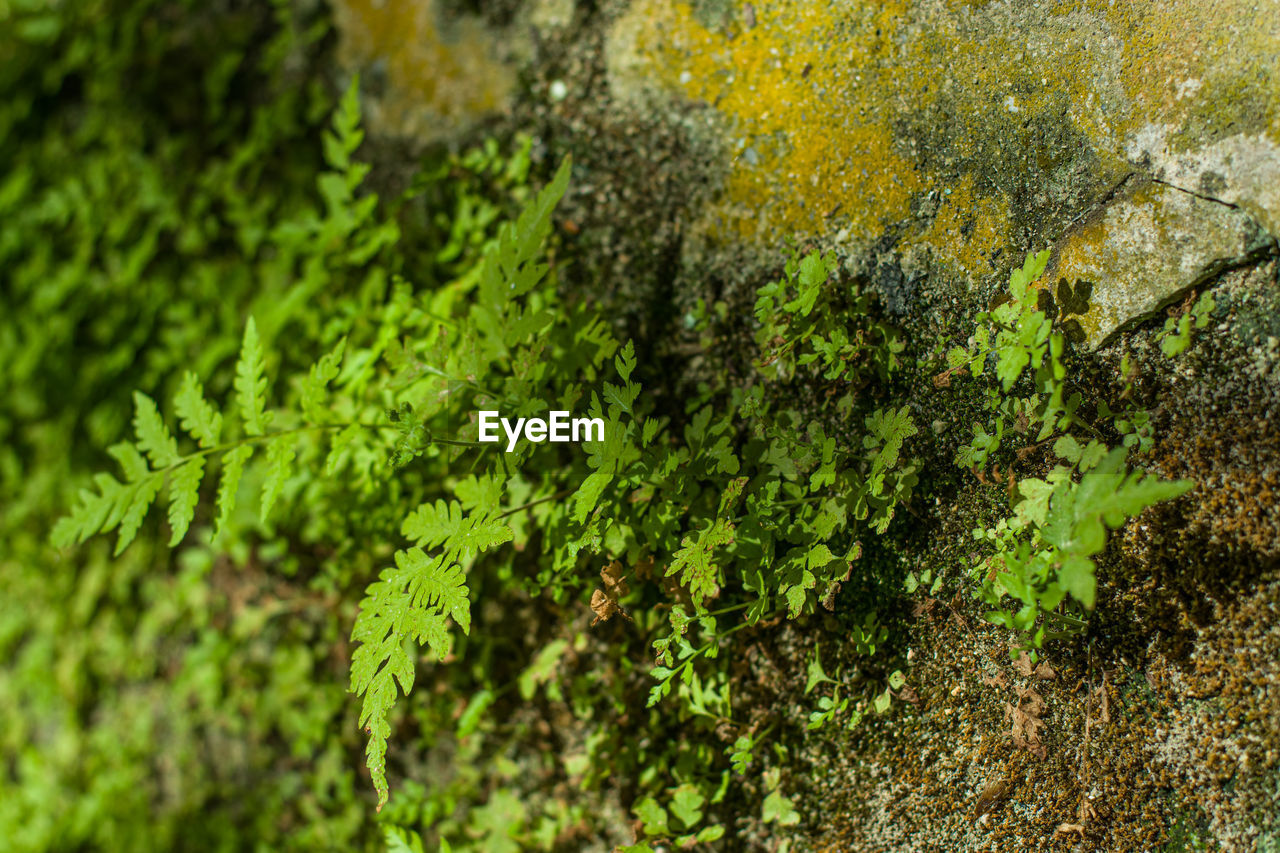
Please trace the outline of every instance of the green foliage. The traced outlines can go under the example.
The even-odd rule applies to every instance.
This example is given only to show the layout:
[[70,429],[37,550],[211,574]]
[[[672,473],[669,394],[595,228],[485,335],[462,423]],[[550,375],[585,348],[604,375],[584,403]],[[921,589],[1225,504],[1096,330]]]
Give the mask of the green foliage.
[[1162,353],[1166,356],[1172,358],[1182,353],[1191,345],[1192,329],[1199,330],[1206,328],[1216,307],[1216,303],[1211,294],[1205,290],[1192,306],[1189,302],[1181,311],[1167,319],[1161,332],[1156,335],[1156,340],[1160,343]]
[[[1037,443],[1053,440],[1053,453],[1068,464],[1056,464],[1045,477],[1023,477],[1016,482],[1019,499],[1009,517],[973,531],[974,538],[992,545],[994,553],[980,558],[971,568],[983,601],[993,608],[985,617],[1018,633],[1025,648],[1040,648],[1046,640],[1068,636],[1083,629],[1097,598],[1096,558],[1105,550],[1108,529],[1116,529],[1154,504],[1177,497],[1193,487],[1190,481],[1166,482],[1127,467],[1129,448],[1147,449],[1152,443],[1147,412],[1132,410],[1116,416],[1103,400],[1095,403],[1100,416],[1112,419],[1123,439],[1123,446],[1110,450],[1095,437],[1082,445],[1070,431],[1073,427],[1097,433],[1077,416],[1083,396],[1076,392],[1066,402],[1066,340],[1038,306],[1033,285],[1044,269],[1049,253],[1033,254],[1011,277],[1008,297],[990,312],[980,314],[971,350],[953,349],[947,355],[949,369],[980,377],[994,352],[996,388],[987,388],[986,407],[995,415],[993,433],[975,423],[973,440],[957,452],[956,463],[962,467],[982,467],[999,449],[1008,422],[1029,436],[1038,424]],[[1034,395],[1019,398],[1011,393],[1028,372]]]
[[[749,323],[741,377],[712,386],[648,361],[653,341],[622,340],[608,299],[564,285],[575,248],[554,214],[573,173],[552,142],[491,142],[457,155],[431,151],[395,197],[371,192],[357,80],[332,97],[323,7],[206,7],[145,2],[5,6],[0,148],[13,168],[0,182],[1,382],[11,406],[0,420],[0,497],[5,503],[0,649],[13,664],[0,678],[0,716],[14,793],[0,799],[0,833],[16,850],[208,848],[562,850],[588,831],[632,841],[597,805],[613,796],[641,822],[634,851],[715,843],[747,821],[781,835],[800,827],[800,806],[784,793],[785,741],[895,710],[907,687],[889,628],[904,579],[892,560],[906,508],[921,488],[919,400],[902,379],[906,338],[885,321],[868,286],[846,278],[834,255],[793,251],[744,318],[720,302],[691,313],[692,325]],[[1009,299],[981,316],[971,348],[952,352],[950,368],[984,382],[982,422],[958,457],[967,468],[1010,459],[1009,440],[1036,426],[1067,464],[1020,478],[1021,502],[989,532],[978,584],[996,619],[1028,633],[1094,605],[1096,565],[1109,529],[1185,488],[1131,472],[1126,454],[1084,438],[1080,396],[1066,393],[1069,349],[1034,297],[1040,256],[1015,273]],[[807,671],[808,719],[762,721],[745,706],[733,664],[775,624],[793,618],[807,637],[823,613],[841,620],[850,642],[814,652]],[[474,415],[481,407],[524,418],[564,408],[606,421],[605,439],[583,445],[480,445]],[[1092,406],[1130,448],[1150,446],[1149,417]],[[568,721],[551,759],[544,722]],[[175,91],[154,82],[157,68],[174,69]],[[939,588],[928,569],[905,583]]]
[[758,289],[754,311],[759,327],[756,337],[762,353],[759,366],[766,375],[776,379],[787,379],[802,371],[831,381],[870,368],[883,379],[899,366],[898,356],[906,346],[894,329],[870,316],[871,298],[856,281],[846,285],[834,285],[829,283],[839,270],[835,255],[813,252],[803,256],[794,249],[785,266],[783,278]]

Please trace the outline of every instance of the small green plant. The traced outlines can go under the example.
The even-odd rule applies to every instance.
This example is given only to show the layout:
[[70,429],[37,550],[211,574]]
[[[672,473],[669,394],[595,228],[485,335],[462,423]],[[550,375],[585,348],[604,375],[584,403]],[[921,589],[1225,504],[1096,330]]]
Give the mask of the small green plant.
[[[1011,275],[1008,297],[992,310],[981,315],[970,349],[952,348],[947,357],[950,371],[966,371],[979,378],[994,355],[996,385],[985,389],[986,408],[993,413],[995,426],[992,433],[975,423],[973,440],[957,452],[956,463],[963,467],[981,467],[998,451],[1007,425],[1042,444],[1054,438],[1053,453],[1066,464],[1057,464],[1044,478],[1026,477],[1017,480],[1013,515],[972,531],[976,540],[988,543],[994,553],[980,557],[970,570],[983,601],[992,607],[985,618],[1017,632],[1023,640],[1012,654],[1082,630],[1096,600],[1096,558],[1105,548],[1108,533],[1154,504],[1177,497],[1194,486],[1190,481],[1166,482],[1127,467],[1129,449],[1147,450],[1152,442],[1149,415],[1136,409],[1117,416],[1102,400],[1096,404],[1100,416],[1112,420],[1124,445],[1111,451],[1095,437],[1082,445],[1071,431],[1075,428],[1097,433],[1079,417],[1082,394],[1066,395],[1066,338],[1040,309],[1033,285],[1044,269],[1049,253],[1033,255]],[[1035,393],[1025,397],[1014,396],[1014,388],[1028,380]],[[1014,461],[1009,461],[1011,499]],[[1012,598],[1017,607],[1004,606]]]
[[[974,530],[975,538],[993,545],[996,553],[979,561],[972,570],[980,582],[984,601],[998,607],[985,615],[990,621],[1022,633],[1033,648],[1041,647],[1046,640],[1066,636],[1084,627],[1084,614],[1094,608],[1096,597],[1096,558],[1105,548],[1108,529],[1116,529],[1151,505],[1185,494],[1193,485],[1190,481],[1166,481],[1126,469],[1127,448],[1108,450],[1096,440],[1082,447],[1068,434],[1057,441],[1054,452],[1068,464],[1055,466],[1045,479],[1030,477],[1017,482],[1021,499],[1014,507],[1013,515],[991,528]],[[1008,596],[1022,605],[1016,610],[999,607]]]
[[[983,467],[998,450],[1008,430],[1031,435],[1032,426],[1039,425],[1034,441],[1044,441],[1056,431],[1069,430],[1076,422],[1076,412],[1083,398],[1078,392],[1068,396],[1065,383],[1066,369],[1063,359],[1068,342],[1064,334],[1056,329],[1039,306],[1038,291],[1032,285],[1044,271],[1049,255],[1048,250],[1028,256],[1023,266],[1011,274],[1008,292],[992,310],[978,314],[977,326],[968,349],[956,347],[947,352],[948,373],[966,373],[979,379],[992,365],[996,384],[984,390],[985,407],[991,414],[993,425],[989,428],[975,421],[972,441],[958,449],[955,462],[962,467]],[[1023,397],[1010,393],[1029,367],[1032,394]]]
[[1211,293],[1205,290],[1193,304],[1186,303],[1180,311],[1167,319],[1161,332],[1156,335],[1156,339],[1160,344],[1162,353],[1166,356],[1172,358],[1182,353],[1190,346],[1193,328],[1200,331],[1206,328],[1216,307],[1216,303]]
[[[831,381],[869,367],[883,379],[899,367],[898,356],[906,345],[891,327],[870,317],[871,298],[857,282],[839,285],[830,282],[839,269],[834,255],[815,252],[804,255],[795,250],[785,264],[783,278],[758,289],[755,312],[759,327],[756,338],[763,354],[758,364],[765,374],[776,379],[787,379],[804,369]],[[841,319],[854,321],[847,326]]]

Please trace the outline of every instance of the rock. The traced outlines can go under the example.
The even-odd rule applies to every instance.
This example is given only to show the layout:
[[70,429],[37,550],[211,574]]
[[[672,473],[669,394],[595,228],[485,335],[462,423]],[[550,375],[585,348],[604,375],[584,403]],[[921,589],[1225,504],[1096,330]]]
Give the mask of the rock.
[[1229,268],[1242,264],[1270,242],[1247,215],[1236,208],[1149,180],[1129,181],[1110,202],[1072,228],[1056,248],[1045,277],[1051,282],[1068,282],[1076,292],[1086,282],[1090,309],[1078,318],[1089,345],[1098,346],[1129,322],[1146,316],[1184,295],[1190,289]]
[[514,93],[515,66],[503,56],[503,37],[476,17],[464,16],[444,20],[435,0],[335,0],[334,15],[341,36],[339,57],[350,69],[365,72],[363,105],[371,128],[380,134],[431,141],[469,128],[485,116],[506,109]]
[[[909,261],[922,286],[960,292],[997,287],[1028,252],[1051,246],[1098,280],[1099,313],[1086,318],[1093,343],[1185,289],[1214,267],[1240,255],[1245,214],[1273,238],[1280,235],[1280,14],[1277,1],[1231,0],[1051,0],[1037,3],[942,0],[771,2],[736,0],[609,0],[588,13],[564,0],[503,0],[504,15],[479,17],[437,0],[336,0],[343,57],[350,66],[384,73],[369,76],[365,102],[376,130],[430,139],[475,126],[477,118],[522,106],[517,79],[528,85],[524,101],[550,104],[569,119],[580,181],[627,219],[619,177],[590,171],[584,154],[620,128],[643,127],[681,141],[680,179],[698,198],[668,213],[688,278],[705,281],[709,262],[737,272],[757,268],[741,261],[750,255],[776,258],[785,240],[796,237],[835,248],[870,270],[894,258]],[[1103,247],[1128,269],[1158,273],[1158,280],[1141,278],[1102,260]],[[607,114],[614,125],[584,129],[576,122]],[[1152,179],[1196,194],[1183,198],[1151,186]],[[1121,201],[1110,196],[1121,184],[1130,188]]]
[[[613,94],[634,109],[699,115],[705,144],[719,148],[716,195],[689,233],[714,245],[777,244],[787,236],[846,236],[846,250],[866,253],[891,234],[898,251],[928,250],[933,273],[974,285],[1000,280],[1027,251],[1052,244],[1131,175],[1157,179],[1239,206],[1275,237],[1280,229],[1280,15],[1264,15],[1250,2],[1134,2],[966,3],[942,2],[752,4],[750,23],[743,3],[634,0],[610,31],[609,80]],[[1207,236],[1190,239],[1198,253],[1176,269],[1233,255],[1240,218],[1219,205],[1148,189],[1100,221],[1126,229],[1116,242],[1136,248],[1190,235],[1202,214]],[[1127,305],[1144,310],[1153,303],[1149,289],[1114,299],[1133,277],[1103,285],[1115,315],[1095,325],[1103,334],[1124,320]],[[1160,300],[1188,285],[1191,279],[1166,276]],[[1168,244],[1155,253],[1166,259],[1181,249]]]

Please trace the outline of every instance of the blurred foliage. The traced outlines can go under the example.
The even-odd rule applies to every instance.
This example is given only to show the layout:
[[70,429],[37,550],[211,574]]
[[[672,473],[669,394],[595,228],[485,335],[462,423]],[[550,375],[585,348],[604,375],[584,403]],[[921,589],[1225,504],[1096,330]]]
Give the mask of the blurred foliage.
[[[907,342],[832,256],[792,251],[778,280],[759,288],[751,317],[755,356],[735,387],[708,387],[640,362],[597,295],[563,292],[558,271],[573,261],[572,228],[556,229],[555,206],[570,184],[572,164],[527,137],[423,156],[397,196],[379,197],[363,157],[358,81],[334,79],[326,10],[304,3],[0,0],[0,390],[7,402],[0,419],[0,651],[9,662],[0,678],[0,837],[13,849],[253,849],[646,850],[802,832],[805,817],[790,795],[788,738],[892,712],[909,683],[877,606],[900,596],[901,564],[862,558],[892,537],[920,482],[914,399],[901,385]],[[1006,303],[983,317],[971,349],[955,348],[945,377],[995,368],[985,425],[956,457],[965,468],[1008,457],[1004,422],[1034,421],[1044,442],[1077,425],[1077,398],[1063,396],[1063,338],[1028,296],[1042,266],[1029,258]],[[1001,622],[1026,634],[1068,596],[1093,606],[1093,562],[1058,576],[1049,521],[1064,513],[1094,534],[1079,559],[1092,560],[1110,528],[1177,489],[1128,480],[1146,491],[1113,508],[1084,506],[1099,487],[1066,471],[1055,480],[1024,479],[1021,523],[990,534],[1008,569],[1001,579],[974,577],[969,590],[995,605],[1021,591],[1030,611]],[[844,607],[849,643],[829,675],[815,648],[805,689],[817,709],[788,720],[739,679],[743,649],[790,621],[833,612],[845,584],[875,593]],[[607,420],[606,438],[580,447],[523,444],[512,454],[476,442],[476,409],[530,417],[558,408]],[[707,335],[729,310],[700,303],[686,329]]]

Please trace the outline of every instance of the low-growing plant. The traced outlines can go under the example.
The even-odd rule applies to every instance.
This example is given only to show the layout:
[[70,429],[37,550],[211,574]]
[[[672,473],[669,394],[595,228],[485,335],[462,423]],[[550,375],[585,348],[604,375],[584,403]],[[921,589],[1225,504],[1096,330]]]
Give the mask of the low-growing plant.
[[[1065,356],[1070,343],[1044,312],[1035,284],[1048,260],[1048,251],[1033,255],[1011,275],[1008,293],[993,310],[978,315],[978,325],[969,349],[955,348],[947,354],[948,376],[961,371],[980,379],[994,360],[994,383],[985,389],[985,405],[996,425],[992,433],[975,423],[973,441],[959,449],[955,461],[962,467],[982,468],[999,449],[1006,427],[1033,442],[1006,459],[1012,514],[991,526],[975,528],[972,535],[994,549],[969,567],[983,601],[993,607],[985,618],[1016,632],[1022,639],[1010,654],[1041,647],[1045,641],[1081,632],[1096,601],[1096,558],[1106,547],[1108,529],[1116,529],[1151,505],[1177,497],[1194,486],[1190,481],[1164,481],[1128,467],[1129,448],[1148,449],[1152,443],[1149,414],[1136,409],[1115,415],[1102,399],[1095,402],[1098,415],[1111,421],[1123,440],[1123,446],[1110,450],[1096,436],[1098,430],[1081,419],[1082,393],[1067,393]],[[1054,455],[1066,463],[1053,466],[1044,477],[1014,477],[1014,460],[1051,442]],[[1035,393],[1016,397],[1015,389],[1028,383]],[[1130,377],[1127,359],[1121,372]],[[1087,432],[1084,445],[1075,435]]]

